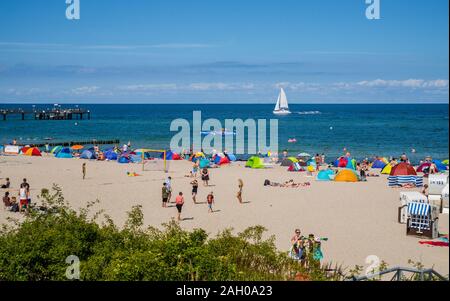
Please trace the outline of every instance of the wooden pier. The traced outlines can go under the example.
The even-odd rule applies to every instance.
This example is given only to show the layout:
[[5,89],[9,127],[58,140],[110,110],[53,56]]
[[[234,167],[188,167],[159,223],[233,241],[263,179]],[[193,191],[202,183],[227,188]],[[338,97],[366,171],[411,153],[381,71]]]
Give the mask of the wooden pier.
[[20,109],[0,109],[0,114],[3,121],[7,121],[7,116],[12,115],[19,115],[23,121],[25,120],[27,115],[30,115],[34,117],[34,120],[74,120],[72,119],[82,120],[86,114],[88,121],[91,117],[90,110],[79,108],[62,108],[56,105],[54,108],[43,110],[34,108],[30,110]]
[[48,145],[50,147],[58,146],[62,146],[69,147],[75,145],[120,145],[120,140],[118,139],[104,140],[98,140],[92,139],[94,140],[74,141],[61,142],[47,141],[49,142],[30,143],[29,145],[33,147],[44,147]]

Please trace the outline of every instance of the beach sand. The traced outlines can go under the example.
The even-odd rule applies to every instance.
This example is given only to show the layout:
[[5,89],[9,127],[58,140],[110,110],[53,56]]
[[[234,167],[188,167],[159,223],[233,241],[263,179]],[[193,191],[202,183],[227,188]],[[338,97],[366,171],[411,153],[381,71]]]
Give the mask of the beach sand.
[[[325,261],[351,268],[358,264],[367,269],[366,257],[374,254],[392,266],[408,266],[408,259],[422,262],[427,268],[432,267],[445,276],[449,273],[449,248],[419,245],[420,238],[406,235],[406,225],[397,223],[399,200],[399,193],[402,189],[388,187],[386,176],[370,177],[367,182],[352,183],[318,182],[302,173],[287,172],[285,167],[257,170],[244,168],[245,163],[241,162],[215,169],[210,169],[211,178],[210,187],[203,187],[200,179],[198,201],[204,203],[194,205],[191,199],[191,178],[184,177],[191,169],[191,163],[184,161],[171,161],[168,175],[161,171],[141,171],[142,166],[138,164],[119,164],[115,162],[97,162],[75,159],[58,159],[51,157],[0,156],[0,183],[8,176],[12,183],[11,193],[16,195],[22,178],[26,177],[31,186],[32,199],[35,203],[41,188],[51,188],[53,183],[60,185],[66,199],[73,208],[84,207],[88,201],[101,200],[93,209],[104,209],[120,227],[126,219],[126,213],[133,205],[142,204],[146,225],[158,226],[176,217],[176,207],[161,208],[161,186],[166,176],[171,175],[174,197],[181,190],[185,196],[181,225],[185,229],[202,228],[214,235],[221,230],[231,227],[238,232],[250,226],[261,225],[268,229],[268,235],[275,235],[277,247],[281,250],[289,251],[291,238],[295,228],[300,228],[305,236],[310,233],[330,239],[322,243]],[[263,187],[265,178],[279,183],[293,178],[297,182],[310,182],[311,186],[296,188]],[[440,233],[449,234],[449,215],[440,215],[439,224]],[[205,197],[212,190],[215,196],[214,213],[209,215]],[[239,177],[244,180],[243,199],[246,204],[239,204],[236,198]],[[6,222],[7,216],[18,217],[18,213],[8,213],[2,207],[0,211],[0,224]],[[81,166],[83,162],[87,163],[87,179],[82,181]],[[126,171],[139,173],[143,176],[128,177]]]

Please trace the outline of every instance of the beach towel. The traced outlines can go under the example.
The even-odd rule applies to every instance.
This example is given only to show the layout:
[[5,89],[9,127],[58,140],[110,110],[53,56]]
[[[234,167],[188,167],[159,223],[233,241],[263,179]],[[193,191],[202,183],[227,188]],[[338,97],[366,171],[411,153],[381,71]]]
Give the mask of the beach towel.
[[424,244],[434,246],[447,247],[449,246],[449,242],[447,241],[448,242],[440,241],[419,241],[420,244]]

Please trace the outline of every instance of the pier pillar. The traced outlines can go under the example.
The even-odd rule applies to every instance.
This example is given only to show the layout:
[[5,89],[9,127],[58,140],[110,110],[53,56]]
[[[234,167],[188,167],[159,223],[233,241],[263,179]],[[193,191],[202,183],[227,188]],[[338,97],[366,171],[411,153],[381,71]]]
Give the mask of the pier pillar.
[[21,117],[23,121],[25,118],[25,114],[23,113],[21,113]]
[[4,122],[5,120],[6,122],[6,114],[2,114]]

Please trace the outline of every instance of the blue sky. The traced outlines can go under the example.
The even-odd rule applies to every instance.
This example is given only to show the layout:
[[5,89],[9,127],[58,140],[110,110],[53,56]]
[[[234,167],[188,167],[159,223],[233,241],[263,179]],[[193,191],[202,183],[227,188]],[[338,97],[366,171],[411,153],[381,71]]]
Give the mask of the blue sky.
[[449,54],[448,41],[448,0],[381,0],[381,20],[367,20],[365,0],[170,0],[81,0],[81,19],[72,21],[65,18],[66,0],[1,0],[0,5],[0,103],[34,102],[105,103],[145,102],[152,103],[179,102],[275,102],[279,87],[285,87],[290,102],[309,103],[354,103],[431,102],[448,103]]

